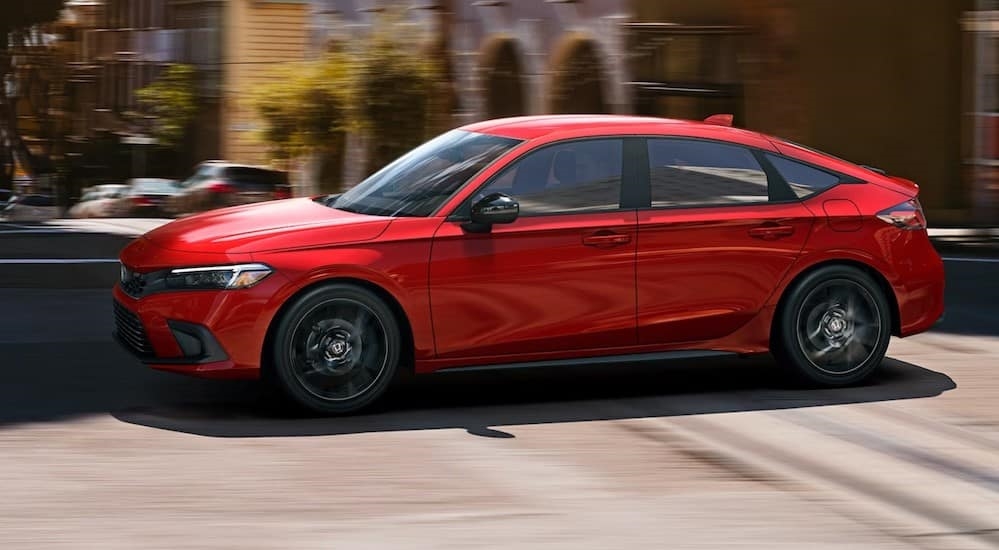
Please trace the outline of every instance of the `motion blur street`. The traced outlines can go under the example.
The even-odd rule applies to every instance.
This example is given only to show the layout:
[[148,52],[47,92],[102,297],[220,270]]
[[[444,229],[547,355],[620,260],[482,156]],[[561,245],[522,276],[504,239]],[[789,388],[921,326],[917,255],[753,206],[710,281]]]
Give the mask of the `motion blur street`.
[[806,391],[787,385],[768,358],[695,361],[534,371],[430,375],[396,389],[377,412],[346,418],[300,418],[270,406],[256,383],[204,381],[150,371],[112,342],[111,289],[119,267],[113,260],[126,240],[157,223],[152,220],[83,221],[0,225],[0,364],[0,547],[149,548],[502,548],[752,547],[757,548],[999,548],[999,384],[995,373],[999,346],[999,262],[992,239],[962,238],[960,232],[942,232],[936,241],[947,259],[947,318],[931,332],[892,343],[883,372],[863,388]]

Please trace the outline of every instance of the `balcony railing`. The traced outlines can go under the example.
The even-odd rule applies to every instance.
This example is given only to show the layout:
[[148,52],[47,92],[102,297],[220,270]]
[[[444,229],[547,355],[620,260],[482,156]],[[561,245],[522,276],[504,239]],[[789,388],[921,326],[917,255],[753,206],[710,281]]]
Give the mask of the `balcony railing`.
[[92,30],[85,33],[81,55],[81,61],[131,61],[149,63],[184,63],[198,66],[217,65],[220,61],[220,35],[218,29],[207,28],[203,29],[156,29],[152,30],[106,29]]

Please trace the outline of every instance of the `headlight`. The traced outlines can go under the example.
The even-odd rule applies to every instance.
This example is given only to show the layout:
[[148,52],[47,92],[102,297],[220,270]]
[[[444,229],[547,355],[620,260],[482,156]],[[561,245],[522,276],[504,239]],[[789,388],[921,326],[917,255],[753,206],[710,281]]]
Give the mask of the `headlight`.
[[172,269],[166,274],[165,285],[167,289],[178,290],[223,289],[238,289],[252,287],[272,273],[271,268],[263,264],[240,264],[238,265],[184,268]]

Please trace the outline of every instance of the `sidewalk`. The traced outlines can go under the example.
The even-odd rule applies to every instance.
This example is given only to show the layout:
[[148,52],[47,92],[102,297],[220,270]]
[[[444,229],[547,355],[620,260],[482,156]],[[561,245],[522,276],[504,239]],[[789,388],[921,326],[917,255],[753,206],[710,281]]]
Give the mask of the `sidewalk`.
[[934,229],[929,230],[930,237],[938,251],[943,255],[999,257],[999,228],[946,228]]

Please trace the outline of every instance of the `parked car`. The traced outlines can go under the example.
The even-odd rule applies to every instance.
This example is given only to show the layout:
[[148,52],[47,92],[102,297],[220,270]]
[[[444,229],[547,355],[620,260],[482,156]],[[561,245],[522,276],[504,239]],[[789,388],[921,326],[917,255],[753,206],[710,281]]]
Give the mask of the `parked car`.
[[95,186],[84,192],[79,201],[68,210],[69,217],[78,218],[110,217],[113,213],[113,206],[118,198],[128,189],[128,185],[116,184],[104,184]]
[[219,208],[264,201],[289,198],[291,194],[287,173],[260,167],[216,161],[208,161],[198,165],[193,175],[180,183],[180,193],[170,201],[167,207],[169,212],[176,215],[194,213]]
[[13,191],[9,189],[0,189],[0,215],[6,207],[9,201],[13,195]]
[[156,368],[207,377],[264,378],[304,407],[324,413],[356,412],[381,396],[398,372],[567,365],[772,352],[780,364],[809,385],[848,386],[866,380],[881,364],[892,335],[905,337],[928,329],[943,315],[944,265],[929,240],[917,185],[786,141],[727,126],[730,121],[706,123],[635,117],[578,115],[527,117],[480,122],[444,134],[411,151],[341,195],[288,200],[195,215],[156,228],[123,249],[121,279],[113,292],[117,336],[125,347]]
[[2,214],[7,221],[18,221],[22,222],[35,221],[43,221],[59,217],[59,210],[55,203],[54,197],[50,195],[36,194],[13,196],[8,202]]
[[129,180],[125,191],[114,202],[111,208],[112,214],[117,217],[163,217],[168,215],[166,207],[167,202],[178,195],[181,190],[176,180],[157,178],[138,178]]

